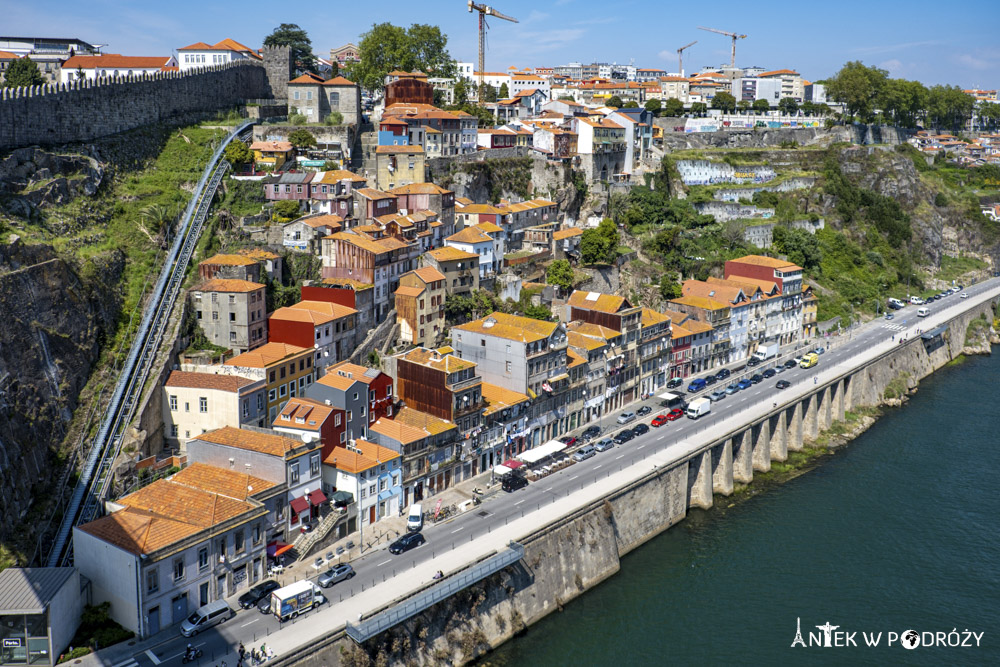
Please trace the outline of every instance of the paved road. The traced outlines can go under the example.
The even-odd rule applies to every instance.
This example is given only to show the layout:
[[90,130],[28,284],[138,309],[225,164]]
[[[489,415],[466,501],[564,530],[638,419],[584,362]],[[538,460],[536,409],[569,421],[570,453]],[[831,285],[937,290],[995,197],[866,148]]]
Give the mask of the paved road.
[[[835,340],[820,357],[820,364],[812,369],[791,368],[771,378],[713,404],[711,414],[696,421],[684,418],[648,432],[628,442],[531,483],[525,488],[512,493],[501,492],[488,498],[480,506],[449,521],[436,524],[428,522],[423,531],[428,543],[401,555],[391,555],[384,546],[352,562],[358,576],[325,590],[331,605],[363,594],[368,589],[456,547],[486,534],[494,528],[539,511],[538,524],[542,525],[552,519],[543,512],[547,504],[651,455],[668,450],[720,420],[746,409],[747,421],[789,398],[802,383],[813,383],[813,377],[825,368],[848,361],[860,352],[893,338],[898,341],[905,335],[912,340],[925,321],[917,315],[917,305],[894,312],[894,320],[876,319]],[[192,640],[180,638],[168,639],[150,649],[112,663],[112,667],[156,667],[162,663],[179,664],[184,645],[189,641],[206,653],[199,664],[218,665],[225,658],[229,667],[237,667],[231,650],[242,641],[246,646],[257,645],[280,626],[272,615],[261,615],[255,610],[241,611],[233,619]],[[696,395],[705,395],[792,358],[793,352],[756,367],[737,373]],[[962,301],[957,293],[927,306],[933,314]],[[973,297],[1000,285],[1000,279],[992,279],[964,290]],[[633,428],[637,421],[623,427],[612,423],[613,414],[604,420],[604,435],[613,435],[623,428]],[[314,578],[320,573],[308,563],[300,563],[294,566]],[[647,424],[656,416],[658,399],[644,401],[655,410],[642,419]],[[792,387],[781,391],[776,388],[776,382],[783,379],[792,383]],[[297,619],[297,623],[309,623],[311,612]]]

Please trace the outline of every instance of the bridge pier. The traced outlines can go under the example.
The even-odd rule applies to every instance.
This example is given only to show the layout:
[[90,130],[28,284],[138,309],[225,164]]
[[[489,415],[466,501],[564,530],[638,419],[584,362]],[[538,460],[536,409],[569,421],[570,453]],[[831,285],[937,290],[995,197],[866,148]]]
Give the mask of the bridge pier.
[[802,411],[803,409],[801,401],[797,403],[789,409],[788,430],[788,437],[786,441],[788,451],[801,451],[803,447],[803,418]]
[[733,455],[734,461],[734,469],[733,476],[735,481],[747,484],[752,483],[753,473],[752,471],[753,447],[751,428],[747,428],[741,434],[733,439],[734,451]]
[[831,413],[832,415],[831,405],[832,399],[830,386],[826,386],[819,391],[816,396],[818,402],[817,411],[817,425],[819,431],[826,431],[831,425]]
[[811,442],[816,440],[819,434],[818,413],[818,397],[814,394],[804,398],[802,402],[803,406],[803,439]]
[[845,407],[845,379],[843,377],[833,385],[833,417],[834,421],[844,421],[846,409]]
[[688,474],[688,507],[698,507],[704,509],[710,509],[713,504],[713,479],[712,452],[709,450],[689,460],[687,464]]
[[753,469],[760,472],[767,472],[771,469],[770,428],[770,420],[766,420],[750,429],[755,433],[752,456]]
[[770,432],[771,434],[769,446],[770,452],[770,459],[773,461],[783,461],[787,460],[787,449],[788,427],[786,423],[786,410],[782,410],[770,418]]
[[733,444],[732,439],[727,439],[723,443],[713,446],[710,450],[713,467],[712,480],[714,492],[727,496],[732,494],[734,486],[733,457]]

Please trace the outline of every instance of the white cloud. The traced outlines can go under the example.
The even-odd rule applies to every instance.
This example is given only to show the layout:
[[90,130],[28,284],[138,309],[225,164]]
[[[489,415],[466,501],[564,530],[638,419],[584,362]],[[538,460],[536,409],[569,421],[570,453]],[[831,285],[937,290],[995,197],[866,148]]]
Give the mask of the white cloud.
[[879,45],[853,48],[850,52],[861,55],[875,55],[892,53],[908,49],[920,47],[937,46],[944,43],[939,40],[927,40],[923,41],[919,41],[886,45]]
[[904,69],[903,63],[897,59],[891,59],[878,64],[879,68],[887,70],[889,72],[890,76],[897,77],[901,74]]
[[974,70],[986,70],[993,69],[1000,66],[1000,58],[997,54],[982,50],[977,50],[973,53],[959,54],[956,59],[958,63]]
[[676,56],[676,52],[668,50],[662,50],[656,55],[662,60],[666,60],[671,59]]

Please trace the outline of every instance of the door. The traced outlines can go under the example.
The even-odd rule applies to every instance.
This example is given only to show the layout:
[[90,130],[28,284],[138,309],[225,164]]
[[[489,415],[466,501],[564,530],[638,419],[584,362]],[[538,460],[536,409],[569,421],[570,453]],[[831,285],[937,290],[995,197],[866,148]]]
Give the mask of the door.
[[159,611],[160,612],[159,606],[149,609],[147,617],[147,628],[150,635],[154,635],[158,633],[160,629]]
[[177,624],[184,620],[188,614],[187,594],[186,592],[171,599],[172,623]]
[[217,579],[217,588],[216,599],[222,599],[226,597],[225,592],[226,575],[220,575]]
[[369,523],[376,523],[376,506],[372,505],[369,509]]
[[205,582],[200,585],[199,590],[199,606],[203,606],[209,603],[209,583]]

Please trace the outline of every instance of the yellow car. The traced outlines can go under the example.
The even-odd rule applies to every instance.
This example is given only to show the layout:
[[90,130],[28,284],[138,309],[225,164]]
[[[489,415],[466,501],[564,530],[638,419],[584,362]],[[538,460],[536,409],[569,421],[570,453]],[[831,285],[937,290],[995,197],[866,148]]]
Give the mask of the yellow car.
[[800,363],[801,368],[805,369],[813,367],[817,365],[819,361],[819,356],[815,353],[809,353],[804,355]]

